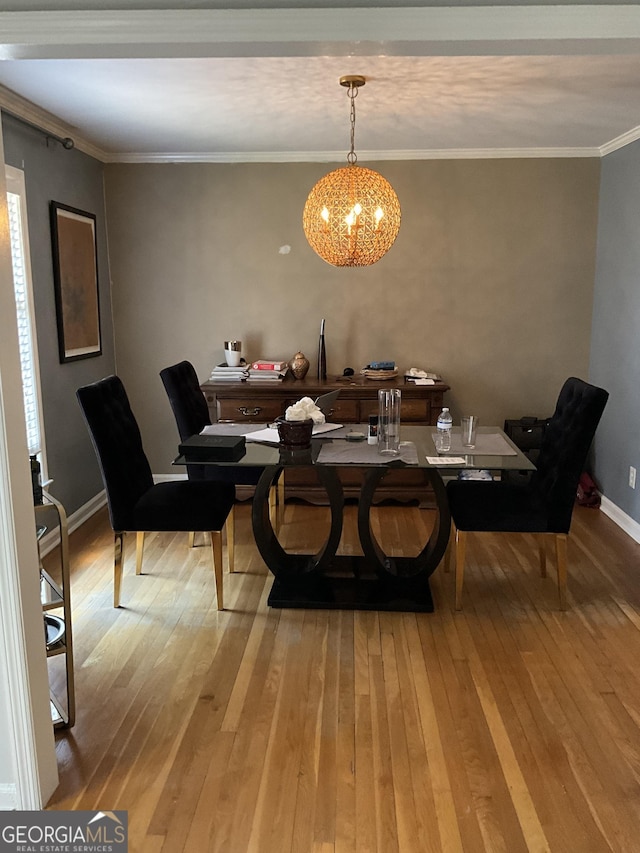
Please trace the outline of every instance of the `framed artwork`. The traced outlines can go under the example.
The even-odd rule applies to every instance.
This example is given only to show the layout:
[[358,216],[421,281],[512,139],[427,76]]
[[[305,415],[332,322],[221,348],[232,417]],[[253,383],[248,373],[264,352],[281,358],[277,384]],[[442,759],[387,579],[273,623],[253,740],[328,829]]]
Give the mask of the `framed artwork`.
[[51,200],[50,207],[54,278],[60,363],[99,356],[102,352],[97,268],[96,219],[95,215]]

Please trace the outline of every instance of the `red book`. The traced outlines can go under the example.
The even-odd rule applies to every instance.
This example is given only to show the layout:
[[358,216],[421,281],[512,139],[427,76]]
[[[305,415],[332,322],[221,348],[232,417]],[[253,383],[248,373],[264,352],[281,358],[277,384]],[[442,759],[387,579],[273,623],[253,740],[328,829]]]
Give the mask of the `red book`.
[[260,370],[281,371],[286,369],[289,364],[285,361],[279,361],[257,360],[252,363],[252,368],[255,370]]

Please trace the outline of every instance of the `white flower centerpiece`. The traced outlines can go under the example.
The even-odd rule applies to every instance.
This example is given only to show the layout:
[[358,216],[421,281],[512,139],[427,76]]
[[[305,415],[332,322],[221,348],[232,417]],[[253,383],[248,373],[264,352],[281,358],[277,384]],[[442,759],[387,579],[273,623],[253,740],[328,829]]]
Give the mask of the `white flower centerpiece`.
[[276,420],[280,441],[283,446],[295,449],[305,449],[310,447],[313,425],[325,423],[325,416],[310,397],[304,397],[287,408],[284,416]]

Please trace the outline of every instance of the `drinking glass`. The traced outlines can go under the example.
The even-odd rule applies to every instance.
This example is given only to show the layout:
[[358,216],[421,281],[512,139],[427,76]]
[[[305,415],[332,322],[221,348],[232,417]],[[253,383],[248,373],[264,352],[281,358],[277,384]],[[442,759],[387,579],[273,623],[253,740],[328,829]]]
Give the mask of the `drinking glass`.
[[399,455],[401,394],[400,389],[379,389],[378,394],[379,405],[378,426],[378,452],[387,455]]
[[471,448],[475,447],[478,422],[477,416],[470,415],[461,417],[461,434],[463,447],[467,448]]

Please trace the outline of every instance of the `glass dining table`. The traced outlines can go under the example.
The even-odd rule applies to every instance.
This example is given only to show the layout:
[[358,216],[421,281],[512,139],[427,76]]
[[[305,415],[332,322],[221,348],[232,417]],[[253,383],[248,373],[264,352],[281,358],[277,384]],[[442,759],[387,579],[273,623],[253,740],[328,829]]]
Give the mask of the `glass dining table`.
[[[354,424],[319,434],[312,439],[310,449],[292,450],[259,439],[275,437],[264,425],[223,423],[206,428],[210,434],[245,435],[244,455],[234,461],[178,456],[173,465],[254,466],[263,469],[254,494],[252,509],[252,524],[256,545],[274,579],[268,600],[270,607],[283,607],[426,612],[434,611],[429,578],[444,557],[450,533],[451,523],[445,485],[447,478],[473,476],[471,472],[489,472],[493,478],[511,471],[531,472],[536,467],[499,427],[482,427],[478,429],[474,448],[463,447],[459,428],[453,430],[450,451],[445,454],[435,451],[435,426],[401,425],[399,454],[391,457],[378,453],[377,446],[352,439],[367,431],[366,426]],[[386,554],[374,534],[371,515],[377,488],[391,470],[410,467],[421,471],[426,491],[430,488],[435,496],[436,515],[429,538],[417,555],[401,556]],[[284,470],[311,465],[327,495],[330,512],[329,531],[321,547],[308,553],[287,552],[283,547],[273,527],[269,509],[269,492]],[[362,554],[337,554],[342,533],[345,501],[339,471],[343,467],[358,467],[363,474],[357,512],[358,532]]]

